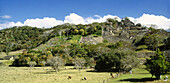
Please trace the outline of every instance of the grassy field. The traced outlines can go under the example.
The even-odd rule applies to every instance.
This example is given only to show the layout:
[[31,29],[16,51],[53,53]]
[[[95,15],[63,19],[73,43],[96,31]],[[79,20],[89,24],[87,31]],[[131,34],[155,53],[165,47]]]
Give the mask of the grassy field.
[[[34,68],[26,67],[10,67],[6,66],[12,63],[11,62],[13,61],[5,60],[0,60],[0,62],[2,62],[7,65],[4,66],[0,66],[0,83],[103,83],[104,80],[108,80],[107,81],[106,83],[137,83],[141,82],[150,83],[169,83],[170,81],[169,82],[170,78],[168,81],[163,81],[163,79],[165,76],[166,75],[162,76],[162,80],[157,80],[151,79],[151,74],[147,73],[149,72],[143,69],[135,69],[133,70],[133,74],[123,74],[116,78],[111,78],[110,73],[111,72],[90,72],[94,70],[95,69],[83,69],[79,71],[77,69],[73,69],[73,66],[68,66],[62,67],[60,71],[56,74],[56,72],[50,67],[32,67]],[[71,79],[67,79],[68,77],[69,76],[73,77]],[[84,78],[85,77],[88,79],[86,80],[80,80]],[[168,77],[170,77],[170,73],[167,73]],[[113,73],[114,77],[116,74],[117,73]]]
[[[165,78],[165,75],[162,75],[162,79],[160,80],[156,80],[154,79],[155,77],[153,79],[151,78],[152,76],[153,75],[149,74],[149,72],[143,69],[134,69],[133,72],[133,74],[129,74],[128,72],[128,74],[124,74],[118,77],[119,78],[114,78],[109,80],[108,83],[142,83],[140,82],[149,83],[170,83],[169,79],[170,80],[169,78],[168,81],[163,81],[163,78]],[[167,76],[170,77],[170,75],[168,72]]]
[[[110,74],[105,72],[105,73],[87,72],[88,71],[93,70],[91,69],[84,69],[80,70],[80,73],[77,69],[73,69],[69,67],[66,67],[62,68],[62,70],[56,74],[55,70],[54,72],[50,67],[43,67],[45,68],[39,67],[35,67],[31,69],[28,67],[11,67],[1,66],[0,69],[0,83],[97,83],[101,82],[105,79],[106,79],[110,78]],[[70,77],[71,75],[72,79],[67,79],[69,75]],[[85,77],[88,79],[86,80],[80,80],[84,78]]]

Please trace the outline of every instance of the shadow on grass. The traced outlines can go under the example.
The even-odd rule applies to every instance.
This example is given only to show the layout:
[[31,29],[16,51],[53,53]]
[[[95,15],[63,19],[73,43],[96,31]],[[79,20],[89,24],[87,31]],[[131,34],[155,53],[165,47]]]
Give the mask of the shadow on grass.
[[140,79],[134,78],[131,78],[127,79],[123,79],[118,81],[123,81],[136,82],[144,82],[157,80],[159,79],[155,78],[144,78]]
[[85,72],[89,72],[100,73],[113,73],[113,72],[117,73],[119,71],[98,71],[94,70],[90,70]]
[[32,72],[35,74],[56,74],[56,72],[54,71],[48,71],[44,72]]

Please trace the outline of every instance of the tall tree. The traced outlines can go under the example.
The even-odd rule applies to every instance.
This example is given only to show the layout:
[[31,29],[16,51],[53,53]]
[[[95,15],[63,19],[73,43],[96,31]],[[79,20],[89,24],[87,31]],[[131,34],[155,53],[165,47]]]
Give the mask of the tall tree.
[[64,65],[64,62],[61,57],[57,56],[55,57],[49,58],[47,61],[47,63],[51,65],[51,66],[56,72],[56,74],[59,70],[59,67]]
[[150,58],[152,59],[147,59],[145,64],[146,66],[146,70],[148,70],[152,75],[153,76],[154,76],[159,79],[160,79],[160,75],[162,75],[166,74],[169,70],[170,62],[166,61],[166,59],[163,53],[161,51],[160,53],[159,47],[156,51],[156,52],[155,56],[151,56]]

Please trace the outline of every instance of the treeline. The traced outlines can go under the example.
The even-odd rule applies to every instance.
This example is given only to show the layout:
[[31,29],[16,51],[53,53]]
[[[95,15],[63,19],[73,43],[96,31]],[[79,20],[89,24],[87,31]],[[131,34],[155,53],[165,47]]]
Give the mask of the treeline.
[[158,48],[162,50],[166,50],[169,49],[169,43],[170,45],[169,39],[170,41],[170,36],[168,32],[164,30],[160,29],[155,29],[151,27],[149,29],[150,31],[145,34],[139,41],[135,40],[137,41],[134,41],[136,46],[138,46],[137,50],[147,49],[150,50],[156,50]]
[[62,32],[62,35],[68,36],[73,35],[80,35],[85,36],[93,34],[94,35],[101,36],[102,34],[102,27],[100,23],[92,23],[94,24],[85,25],[81,25],[81,24],[74,26],[76,27],[71,26],[70,29],[66,30]]
[[22,26],[24,27],[15,27],[7,29],[1,30],[0,33],[0,51],[6,52],[7,54],[11,51],[23,49],[30,49],[36,47],[41,44],[46,42],[48,39],[48,37],[43,35],[44,30],[39,28],[26,26]]
[[[66,64],[64,65],[74,65],[78,64],[74,62],[78,62],[81,63],[81,67],[94,67],[99,71],[118,71],[126,69],[127,70],[137,66],[137,65],[139,62],[138,60],[135,52],[131,50],[127,49],[122,45],[125,43],[121,42],[116,42],[118,43],[103,43],[95,45],[91,44],[77,44],[73,43],[69,45],[64,44],[58,45],[51,47],[49,47],[42,51],[26,50],[21,54],[18,57],[13,63],[12,65],[15,66],[30,66],[32,63],[33,62],[37,64],[34,66],[48,66],[48,59],[49,59],[53,57],[61,57]],[[107,67],[102,67],[105,66]]]

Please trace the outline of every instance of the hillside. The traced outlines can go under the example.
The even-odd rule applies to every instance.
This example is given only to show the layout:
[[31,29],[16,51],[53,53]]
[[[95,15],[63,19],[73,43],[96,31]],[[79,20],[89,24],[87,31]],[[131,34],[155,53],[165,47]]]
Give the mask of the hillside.
[[[55,38],[63,39],[66,41],[70,40],[71,39],[71,42],[77,43],[94,44],[103,43],[105,40],[105,42],[114,43],[121,41],[131,43],[132,45],[140,40],[144,35],[150,31],[147,27],[141,26],[141,24],[136,24],[136,25],[127,18],[123,18],[120,22],[114,19],[108,19],[107,22],[101,23],[94,23],[86,25],[80,25],[82,24],[77,25],[71,24],[65,24],[56,26],[48,29],[44,29],[33,27],[28,26],[18,27],[14,27],[2,30],[0,30],[0,51],[2,52],[6,52],[7,55],[10,51],[14,51],[24,49],[40,48],[40,49],[48,46],[53,46],[56,44],[49,44],[49,42],[56,43],[58,42],[58,39],[55,40]],[[167,39],[168,37],[167,32],[163,31],[160,35],[164,37],[163,39]],[[82,36],[75,40],[71,38],[77,36],[75,35],[80,35]],[[156,31],[159,32],[159,31],[160,30]]]
[[[145,27],[138,23],[136,25],[127,18],[123,18],[120,22],[114,19],[107,19],[107,21],[102,23],[95,23],[83,25],[81,24],[76,25],[72,24],[65,24],[46,29],[43,29],[35,27],[26,26],[18,27],[14,27],[6,29],[0,31],[0,57],[1,61],[0,64],[2,70],[7,72],[3,74],[8,77],[10,74],[14,77],[16,82],[18,81],[14,75],[16,73],[5,74],[13,70],[19,74],[18,70],[20,71],[24,71],[28,74],[29,78],[27,79],[29,83],[31,78],[37,74],[40,75],[36,77],[47,77],[47,74],[52,75],[56,75],[62,78],[59,79],[53,78],[50,79],[45,81],[49,82],[78,82],[82,77],[82,75],[87,75],[87,80],[84,76],[84,82],[90,82],[106,81],[110,82],[114,81],[117,82],[122,81],[126,82],[125,78],[129,79],[127,81],[132,77],[138,82],[143,81],[143,77],[150,77],[151,74],[157,78],[151,79],[151,78],[144,80],[144,81],[148,81],[152,80],[153,82],[157,81],[158,77],[161,75],[165,77],[165,74],[169,74],[170,64],[169,66],[170,58],[170,33],[164,30],[160,29],[155,29],[151,27]],[[133,68],[134,74],[127,74],[130,70],[131,72]],[[10,79],[3,78],[4,82],[12,80]],[[42,82],[38,78],[33,79],[35,81]],[[142,80],[137,80],[133,77],[141,78]],[[101,77],[99,74],[103,74],[106,78]],[[147,73],[147,76],[144,76],[142,72]],[[22,75],[19,75],[19,78],[22,78]],[[110,74],[113,77],[110,80]],[[160,70],[164,67],[164,71]],[[151,60],[156,62],[151,63]],[[158,76],[157,73],[158,71],[160,71]],[[91,78],[96,76],[98,78]],[[10,66],[8,68],[4,66]],[[154,67],[157,67],[156,71]],[[160,63],[165,65],[160,65]]]

